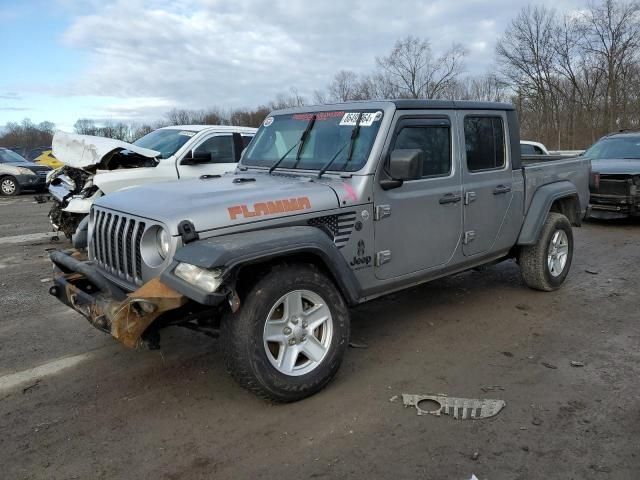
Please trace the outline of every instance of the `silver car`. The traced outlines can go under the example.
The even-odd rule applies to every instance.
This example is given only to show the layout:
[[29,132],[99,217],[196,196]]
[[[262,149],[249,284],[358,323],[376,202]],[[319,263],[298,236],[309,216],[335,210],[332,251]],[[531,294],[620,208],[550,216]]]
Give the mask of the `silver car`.
[[30,190],[41,191],[45,190],[46,176],[51,169],[50,167],[39,165],[28,161],[18,154],[11,150],[4,148],[0,148],[0,194],[8,196],[18,195],[23,190]]

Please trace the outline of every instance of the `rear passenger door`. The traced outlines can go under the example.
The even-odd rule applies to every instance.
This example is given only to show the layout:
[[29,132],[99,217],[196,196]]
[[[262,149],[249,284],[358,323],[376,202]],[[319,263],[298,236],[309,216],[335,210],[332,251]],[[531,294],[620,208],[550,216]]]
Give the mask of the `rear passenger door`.
[[[179,168],[180,178],[196,178],[202,175],[221,175],[227,172],[234,170],[240,154],[240,149],[237,144],[241,142],[239,134],[225,133],[218,133],[201,140],[192,150],[197,153],[207,153],[211,155],[211,159],[208,163],[186,164],[180,161]],[[237,140],[234,136],[238,136]]]
[[460,112],[459,121],[463,137],[462,141],[465,153],[463,157],[464,215],[463,253],[466,257],[490,252],[500,233],[513,198],[513,176],[507,143],[508,134],[506,116],[503,112],[490,111],[485,113],[470,113]]

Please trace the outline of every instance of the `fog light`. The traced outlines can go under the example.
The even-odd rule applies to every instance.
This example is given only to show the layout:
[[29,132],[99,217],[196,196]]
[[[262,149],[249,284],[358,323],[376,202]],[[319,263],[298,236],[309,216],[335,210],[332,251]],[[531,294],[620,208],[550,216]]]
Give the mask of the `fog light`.
[[222,282],[222,271],[219,269],[208,270],[188,263],[179,263],[177,267],[174,270],[174,274],[188,283],[197,287],[207,292],[212,293],[218,289]]

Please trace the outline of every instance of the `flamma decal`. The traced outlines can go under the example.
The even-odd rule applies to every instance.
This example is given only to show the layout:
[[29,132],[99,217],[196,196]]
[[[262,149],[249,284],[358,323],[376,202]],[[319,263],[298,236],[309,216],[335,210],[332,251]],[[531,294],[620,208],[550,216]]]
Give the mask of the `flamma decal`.
[[311,203],[308,197],[299,197],[297,198],[285,199],[255,203],[251,209],[248,205],[239,205],[228,207],[229,216],[231,220],[235,220],[239,218],[248,218],[267,215],[271,215],[304,210],[311,209]]

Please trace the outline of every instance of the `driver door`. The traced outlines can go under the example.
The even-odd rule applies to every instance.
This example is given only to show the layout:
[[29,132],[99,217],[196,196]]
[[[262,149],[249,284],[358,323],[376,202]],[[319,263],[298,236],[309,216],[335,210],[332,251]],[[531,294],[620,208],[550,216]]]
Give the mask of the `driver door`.
[[181,159],[178,168],[179,175],[181,179],[190,178],[198,178],[203,175],[220,175],[235,170],[240,152],[236,145],[234,135],[238,134],[225,133],[223,134],[215,134],[203,140],[192,150],[194,158],[199,158],[198,163],[193,163],[185,158]]
[[386,190],[377,182],[375,189],[375,222],[376,278],[388,279],[443,266],[449,263],[458,247],[462,230],[462,197],[461,174],[458,164],[459,153],[454,132],[455,116],[450,112],[428,111],[424,116],[418,113],[399,118],[385,158],[389,158],[390,152],[395,149],[420,149],[423,153],[422,178],[404,182],[400,187]]

